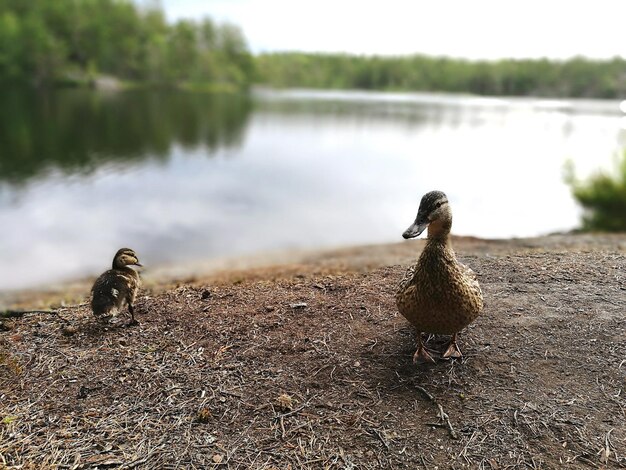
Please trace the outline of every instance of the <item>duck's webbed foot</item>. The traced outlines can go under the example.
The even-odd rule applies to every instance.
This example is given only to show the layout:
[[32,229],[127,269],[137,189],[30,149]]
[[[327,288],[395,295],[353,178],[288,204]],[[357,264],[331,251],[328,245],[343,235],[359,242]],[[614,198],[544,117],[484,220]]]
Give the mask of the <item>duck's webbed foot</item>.
[[462,354],[456,342],[457,338],[457,332],[452,337],[448,346],[442,357],[446,359],[449,358],[461,358]]
[[428,351],[425,347],[422,340],[421,334],[418,330],[417,335],[417,339],[418,347],[413,357],[413,363],[416,364],[419,362],[430,362],[434,363],[436,362]]
[[425,347],[421,346],[417,350],[413,356],[413,363],[416,364],[422,362],[430,362],[434,363],[436,362],[431,355],[427,350]]

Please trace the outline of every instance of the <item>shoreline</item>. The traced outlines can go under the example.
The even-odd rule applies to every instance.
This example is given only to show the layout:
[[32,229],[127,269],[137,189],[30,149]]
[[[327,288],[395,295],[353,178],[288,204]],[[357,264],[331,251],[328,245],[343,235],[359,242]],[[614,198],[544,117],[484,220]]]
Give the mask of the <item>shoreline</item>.
[[[391,243],[344,246],[329,248],[292,250],[280,250],[256,253],[251,255],[208,259],[194,262],[148,267],[141,272],[144,292],[158,293],[180,285],[217,284],[237,283],[246,280],[272,280],[306,274],[331,274],[366,271],[386,266],[411,264],[422,249],[425,239],[421,239]],[[614,251],[626,254],[626,233],[616,234],[568,233],[526,238],[486,239],[464,236],[452,236],[452,244],[459,258],[481,256],[499,256],[516,253],[574,251]],[[96,276],[64,281],[37,287],[0,292],[0,309],[52,308],[81,303],[88,299],[91,286]]]

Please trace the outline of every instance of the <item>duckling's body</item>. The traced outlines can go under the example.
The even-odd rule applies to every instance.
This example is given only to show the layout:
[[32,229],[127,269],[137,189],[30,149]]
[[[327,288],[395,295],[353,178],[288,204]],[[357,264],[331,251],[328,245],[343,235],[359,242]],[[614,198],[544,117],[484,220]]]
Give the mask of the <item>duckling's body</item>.
[[483,299],[481,290],[475,275],[471,269],[457,261],[449,239],[452,217],[447,198],[443,192],[433,191],[426,194],[422,199],[415,223],[402,235],[406,238],[412,238],[417,236],[428,226],[428,237],[427,242],[416,264],[408,269],[398,288],[396,299],[398,310],[417,329],[418,347],[413,360],[433,360],[424,347],[421,338],[421,332],[453,335],[450,344],[443,357],[460,357],[461,353],[456,344],[457,333],[472,322],[480,313],[483,307]]
[[126,248],[121,248],[116,254],[113,261],[112,269],[105,272],[97,278],[92,288],[92,297],[91,304],[92,310],[95,316],[101,318],[111,316],[115,316],[126,304],[131,315],[132,323],[137,323],[134,317],[134,303],[141,281],[138,273],[130,265],[140,266],[137,256],[133,250]]

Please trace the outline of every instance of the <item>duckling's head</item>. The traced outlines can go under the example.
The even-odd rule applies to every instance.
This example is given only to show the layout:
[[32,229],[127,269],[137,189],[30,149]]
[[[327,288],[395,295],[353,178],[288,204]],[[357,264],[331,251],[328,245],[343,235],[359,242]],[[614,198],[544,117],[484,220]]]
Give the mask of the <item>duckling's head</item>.
[[138,258],[136,254],[132,249],[127,248],[123,248],[118,250],[113,260],[113,269],[120,269],[131,265],[138,266],[142,266],[139,262]]
[[428,226],[429,230],[429,238],[434,238],[440,236],[446,236],[450,231],[452,220],[452,216],[447,197],[442,191],[430,191],[423,196],[421,200],[416,218],[413,224],[402,234],[405,239],[418,237]]

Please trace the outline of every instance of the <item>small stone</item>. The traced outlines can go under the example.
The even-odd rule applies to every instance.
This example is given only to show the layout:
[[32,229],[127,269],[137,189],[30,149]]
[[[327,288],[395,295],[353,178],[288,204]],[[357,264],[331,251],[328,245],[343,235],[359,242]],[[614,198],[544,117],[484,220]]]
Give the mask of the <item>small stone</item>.
[[212,458],[212,461],[216,464],[220,464],[223,460],[223,456],[220,454],[214,454]]
[[77,333],[78,329],[76,327],[69,325],[71,326],[66,326],[61,329],[61,333],[66,336],[71,336]]

